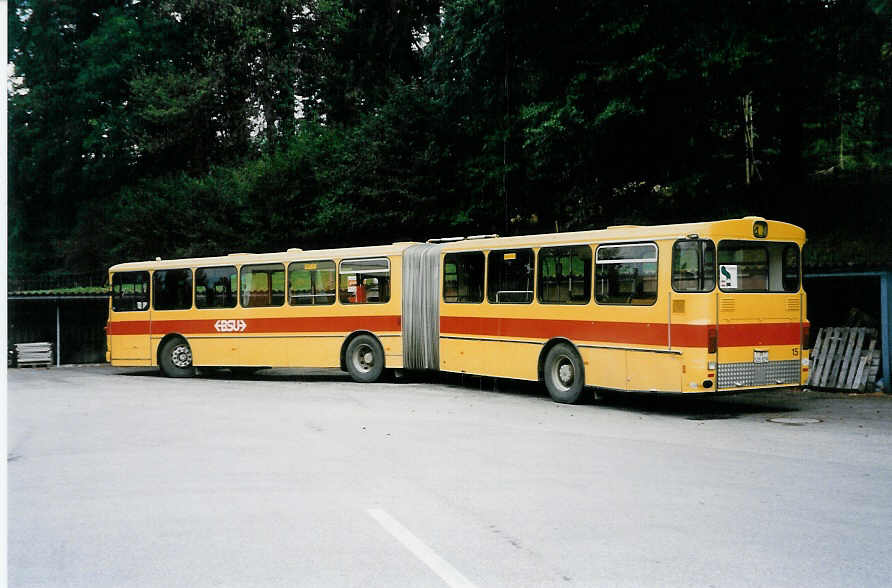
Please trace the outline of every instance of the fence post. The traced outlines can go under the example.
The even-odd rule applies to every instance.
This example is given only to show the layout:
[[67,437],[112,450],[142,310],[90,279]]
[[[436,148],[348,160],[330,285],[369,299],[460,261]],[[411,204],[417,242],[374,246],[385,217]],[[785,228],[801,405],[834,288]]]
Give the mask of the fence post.
[[892,271],[885,271],[881,276],[881,359],[884,387],[884,392],[889,393],[892,389],[892,377],[890,377],[890,364],[892,364],[892,349],[890,349],[890,339],[892,339],[892,325],[890,325],[890,307],[892,304]]
[[60,330],[60,302],[57,298],[56,303],[56,353],[57,367],[61,365]]

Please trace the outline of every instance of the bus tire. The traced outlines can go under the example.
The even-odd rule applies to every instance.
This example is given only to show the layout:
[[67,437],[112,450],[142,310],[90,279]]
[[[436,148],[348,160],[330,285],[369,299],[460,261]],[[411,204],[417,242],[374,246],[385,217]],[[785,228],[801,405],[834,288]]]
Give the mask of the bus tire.
[[361,334],[352,339],[346,348],[346,364],[347,370],[354,381],[362,383],[371,383],[379,380],[384,370],[384,353],[378,341],[372,336],[365,334]]
[[181,378],[194,376],[196,371],[193,362],[191,349],[186,340],[180,337],[173,337],[165,342],[161,348],[159,355],[159,364],[162,374],[168,377]]
[[552,399],[559,403],[576,404],[580,401],[584,385],[584,370],[582,361],[578,354],[573,347],[565,343],[558,343],[548,351],[544,364],[544,379],[546,387]]

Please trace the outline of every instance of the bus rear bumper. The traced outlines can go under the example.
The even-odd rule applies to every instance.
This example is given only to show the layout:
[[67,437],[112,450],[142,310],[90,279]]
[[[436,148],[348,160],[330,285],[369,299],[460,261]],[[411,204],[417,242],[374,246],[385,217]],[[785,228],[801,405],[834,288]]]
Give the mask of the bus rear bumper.
[[798,359],[771,361],[760,363],[750,362],[728,363],[719,363],[716,371],[717,390],[737,390],[755,389],[767,387],[788,387],[801,385],[803,369],[802,361]]
[[709,390],[701,389],[695,390],[673,391],[643,390],[625,390],[609,388],[592,387],[596,394],[603,393],[612,393],[643,397],[674,398],[686,398],[703,399],[709,397],[714,397],[731,396],[741,394],[748,394],[776,390],[800,390],[805,387],[797,383],[788,385],[778,385],[743,388],[719,389],[714,388]]

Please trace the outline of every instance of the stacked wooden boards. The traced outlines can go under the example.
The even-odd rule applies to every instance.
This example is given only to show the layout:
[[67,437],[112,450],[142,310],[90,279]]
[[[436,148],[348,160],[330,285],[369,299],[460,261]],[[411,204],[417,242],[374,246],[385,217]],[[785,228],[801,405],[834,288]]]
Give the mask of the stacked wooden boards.
[[53,353],[52,344],[48,342],[36,342],[34,343],[23,343],[15,344],[16,364],[21,367],[48,366],[52,364],[53,360]]
[[839,389],[837,390],[873,391],[880,362],[876,329],[860,327],[851,328],[845,327],[828,327],[820,329],[810,357],[811,370],[807,385],[816,388]]

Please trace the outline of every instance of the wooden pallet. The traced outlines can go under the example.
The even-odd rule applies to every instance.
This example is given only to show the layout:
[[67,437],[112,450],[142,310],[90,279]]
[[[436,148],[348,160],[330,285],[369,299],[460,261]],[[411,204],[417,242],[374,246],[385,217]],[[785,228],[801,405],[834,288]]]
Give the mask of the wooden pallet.
[[819,330],[815,345],[810,356],[811,371],[807,385],[814,388],[857,391],[873,391],[879,367],[880,353],[876,347],[878,342],[876,329],[870,329],[862,327],[849,328],[845,327],[828,327]]

